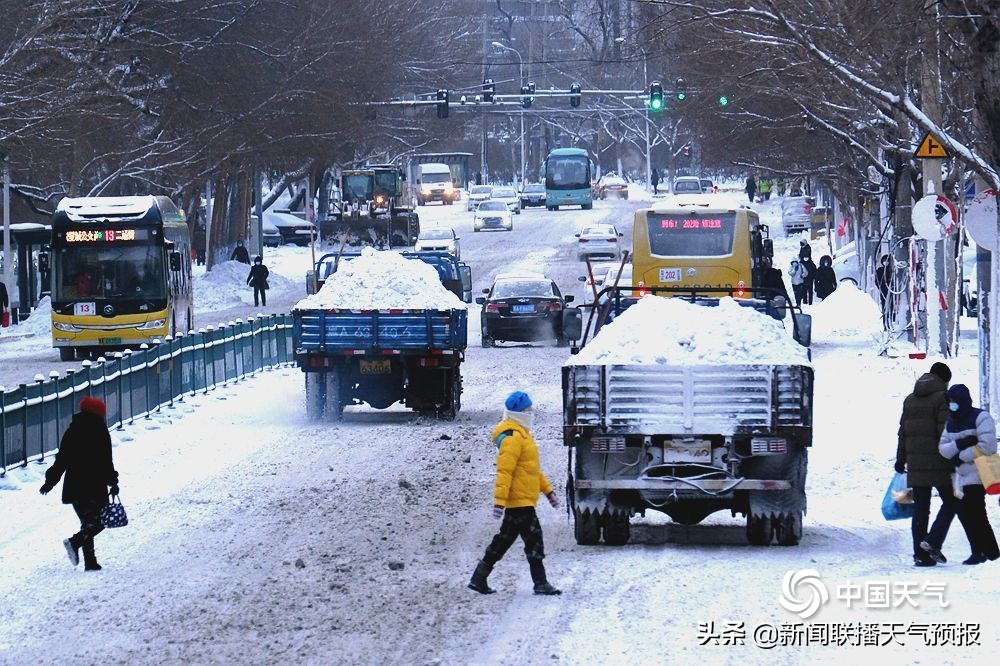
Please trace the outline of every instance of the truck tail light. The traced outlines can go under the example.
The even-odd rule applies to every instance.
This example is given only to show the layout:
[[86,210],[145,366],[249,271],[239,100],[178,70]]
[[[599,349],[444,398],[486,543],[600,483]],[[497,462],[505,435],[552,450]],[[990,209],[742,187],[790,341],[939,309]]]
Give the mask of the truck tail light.
[[734,294],[738,298],[742,298],[746,295],[745,286],[745,282],[741,279],[737,284],[737,288]]
[[637,290],[637,294],[639,298],[646,296],[648,292],[647,291],[644,287],[644,282],[640,281],[638,285],[639,289]]

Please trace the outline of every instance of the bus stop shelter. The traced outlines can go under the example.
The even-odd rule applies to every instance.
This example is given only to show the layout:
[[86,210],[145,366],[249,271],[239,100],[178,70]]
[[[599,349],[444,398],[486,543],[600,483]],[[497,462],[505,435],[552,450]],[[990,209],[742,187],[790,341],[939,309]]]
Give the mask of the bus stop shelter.
[[[11,295],[13,318],[16,323],[27,318],[40,299],[50,293],[48,251],[51,240],[51,226],[38,223],[17,223],[10,225],[11,236],[16,246],[16,254],[15,258],[17,282],[16,289],[8,289]],[[17,302],[16,309],[13,305],[15,290]]]

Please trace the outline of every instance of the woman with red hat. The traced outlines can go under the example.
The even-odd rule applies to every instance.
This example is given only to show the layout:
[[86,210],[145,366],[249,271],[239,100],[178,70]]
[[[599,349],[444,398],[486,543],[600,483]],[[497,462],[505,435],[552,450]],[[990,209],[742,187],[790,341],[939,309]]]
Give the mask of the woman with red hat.
[[81,530],[62,542],[74,567],[79,564],[79,551],[83,551],[85,570],[94,571],[103,568],[97,563],[94,546],[94,537],[104,529],[100,516],[102,508],[108,503],[108,496],[119,494],[118,474],[113,465],[111,437],[105,421],[106,413],[105,403],[98,398],[87,396],[80,401],[80,409],[63,435],[55,461],[46,472],[46,481],[40,489],[41,495],[47,495],[65,474],[61,502],[72,505],[81,522]]

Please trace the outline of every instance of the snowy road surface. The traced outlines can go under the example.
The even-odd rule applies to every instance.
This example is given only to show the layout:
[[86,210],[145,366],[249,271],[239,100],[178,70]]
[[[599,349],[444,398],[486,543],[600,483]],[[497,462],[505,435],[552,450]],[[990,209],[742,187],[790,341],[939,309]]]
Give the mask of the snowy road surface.
[[[564,591],[561,597],[533,597],[524,556],[516,544],[489,580],[500,592],[484,597],[464,588],[472,569],[498,525],[490,516],[494,458],[489,436],[506,394],[517,387],[530,392],[539,412],[535,427],[543,468],[562,494],[567,460],[561,441],[560,367],[568,351],[547,344],[479,348],[478,310],[472,309],[462,412],[454,423],[420,419],[400,408],[386,412],[350,409],[342,423],[312,423],[304,415],[301,372],[284,367],[203,395],[113,433],[116,463],[131,524],[96,538],[102,572],[86,573],[69,565],[59,541],[76,531],[75,515],[53,494],[38,496],[45,464],[12,471],[0,485],[0,664],[489,664],[844,663],[994,663],[1000,639],[994,615],[999,565],[961,566],[968,549],[957,523],[944,547],[950,563],[927,570],[910,566],[908,522],[885,523],[878,507],[892,472],[899,407],[915,378],[933,361],[878,357],[865,335],[853,335],[832,301],[812,306],[816,316],[841,322],[837,336],[814,335],[816,440],[810,453],[808,514],[800,547],[747,547],[741,518],[718,512],[696,527],[681,527],[654,513],[634,519],[633,542],[625,547],[577,547],[565,512],[539,503],[550,580]],[[626,204],[598,203],[590,213],[527,211],[517,219],[518,252],[510,234],[473,235],[461,207],[426,207],[421,218],[455,224],[479,289],[513,260],[548,271],[569,288],[581,266],[572,260],[573,225],[600,218],[628,219]],[[786,595],[793,601],[828,598],[807,620],[780,604],[786,572],[816,570]],[[974,347],[949,360],[957,382],[969,383],[976,395]],[[275,256],[272,271],[288,263],[290,301],[300,269],[291,253]],[[776,239],[777,266],[786,265],[798,239]],[[977,645],[956,647],[969,623],[978,624]],[[26,340],[0,345],[4,362]],[[990,499],[989,514],[996,526],[999,507]]]

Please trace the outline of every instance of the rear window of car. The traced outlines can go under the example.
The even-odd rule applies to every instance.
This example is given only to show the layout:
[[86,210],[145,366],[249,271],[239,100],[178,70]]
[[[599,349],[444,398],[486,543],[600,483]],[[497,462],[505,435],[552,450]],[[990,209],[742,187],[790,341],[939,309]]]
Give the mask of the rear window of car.
[[548,281],[534,280],[506,280],[497,282],[494,286],[492,296],[493,299],[524,297],[554,297],[555,295],[552,282]]
[[605,225],[600,226],[588,227],[581,232],[581,236],[586,235],[604,235],[613,236],[617,235],[613,227]]
[[677,180],[674,185],[674,192],[701,192],[702,186],[699,181],[685,181]]

